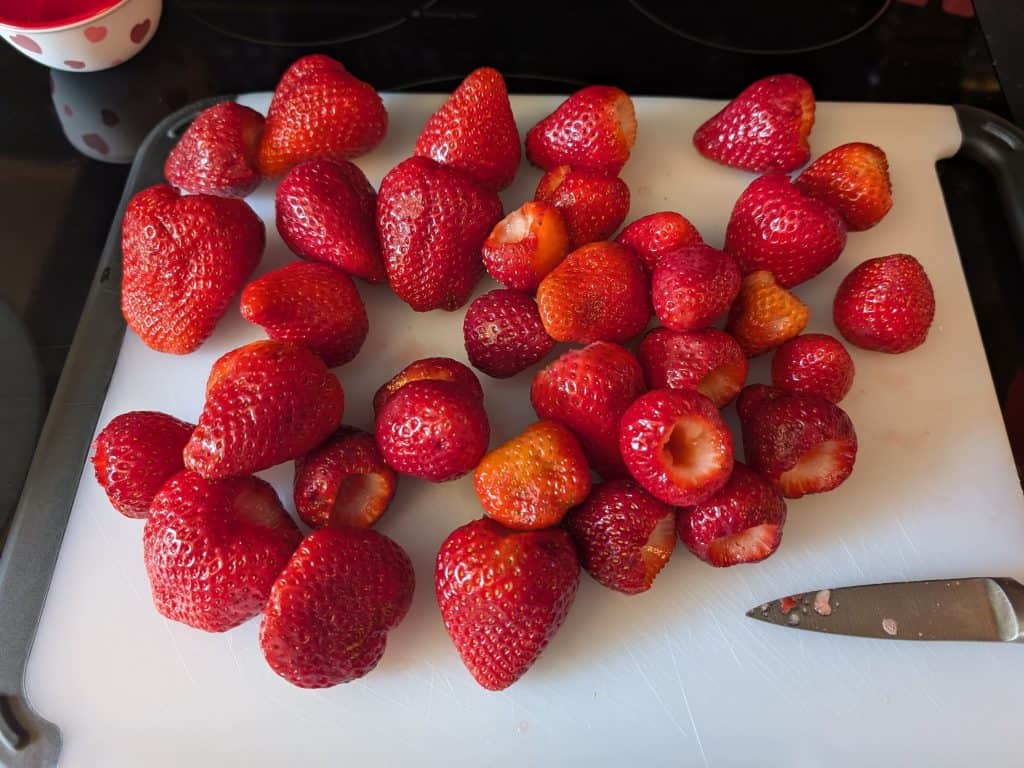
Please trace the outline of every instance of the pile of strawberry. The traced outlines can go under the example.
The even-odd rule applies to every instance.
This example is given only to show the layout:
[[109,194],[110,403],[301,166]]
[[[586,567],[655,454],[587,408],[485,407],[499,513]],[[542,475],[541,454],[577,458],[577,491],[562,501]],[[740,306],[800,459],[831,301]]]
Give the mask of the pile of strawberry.
[[[846,144],[825,153],[793,180],[786,174],[807,163],[815,103],[809,84],[790,74],[758,80],[697,130],[693,143],[711,160],[758,173],[734,205],[722,251],[706,243],[688,220],[675,211],[650,214],[619,230],[629,210],[629,189],[619,176],[637,137],[632,100],[618,88],[592,85],[572,95],[526,134],[527,159],[545,171],[532,200],[505,216],[496,192],[510,184],[522,160],[520,142],[502,75],[490,68],[474,70],[421,130],[413,156],[391,169],[376,192],[351,159],[374,148],[384,137],[388,116],[376,91],[326,56],[309,56],[290,66],[274,93],[267,117],[231,102],[201,112],[166,161],[167,184],[146,189],[131,199],[123,223],[123,313],[128,324],[152,349],[181,355],[199,348],[239,292],[242,314],[270,337],[224,354],[210,370],[203,410],[195,426],[158,412],[132,412],[114,418],[96,438],[93,465],[112,504],[127,516],[145,518],[144,556],[155,605],[165,617],[217,633],[261,614],[260,645],[272,669],[297,686],[322,687],[353,680],[372,670],[411,604],[415,573],[403,548],[371,527],[389,507],[401,474],[439,483],[471,473],[484,516],[453,531],[436,556],[435,589],[444,623],[468,670],[485,689],[504,689],[527,671],[561,625],[574,601],[581,565],[597,582],[629,595],[647,590],[672,553],[677,535],[698,558],[718,567],[763,560],[780,546],[788,499],[833,490],[851,474],[858,445],[854,426],[838,404],[853,385],[853,361],[839,339],[803,333],[810,311],[790,290],[828,268],[844,248],[847,233],[875,226],[892,206],[886,157],[872,144]],[[476,297],[465,314],[464,337],[469,362],[491,377],[512,377],[549,355],[557,341],[575,344],[535,375],[529,395],[539,420],[492,451],[482,388],[473,370],[448,357],[415,360],[377,390],[374,434],[342,424],[345,392],[331,369],[355,359],[367,334],[368,317],[353,279],[384,283],[416,311],[465,306],[485,270],[504,287]],[[868,260],[845,277],[834,300],[834,321],[846,340],[865,349],[904,353],[924,342],[935,309],[930,282],[914,257],[899,254]],[[242,199],[262,181],[277,178],[276,225],[286,245],[302,259],[247,283],[265,248],[264,225]],[[252,473],[293,460],[295,512],[312,532],[304,536],[269,485]],[[734,460],[734,440],[719,411],[736,398],[747,464]],[[749,358],[774,350],[770,385],[746,383]],[[653,314],[659,322],[631,352],[625,345],[647,329]]]

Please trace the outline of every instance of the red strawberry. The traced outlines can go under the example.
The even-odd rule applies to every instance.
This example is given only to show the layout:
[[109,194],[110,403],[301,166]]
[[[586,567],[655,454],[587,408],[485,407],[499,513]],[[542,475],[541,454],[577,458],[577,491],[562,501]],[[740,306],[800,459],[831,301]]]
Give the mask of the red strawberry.
[[572,510],[567,517],[567,527],[575,541],[582,565],[594,579],[606,587],[628,594],[638,594],[649,589],[657,575],[668,561],[675,546],[675,508],[654,498],[631,479],[619,478],[597,485],[583,504]]
[[806,494],[829,491],[841,484],[852,472],[857,450],[857,440],[853,425],[846,413],[835,404],[814,395],[776,391],[759,395],[740,404],[745,456],[750,467],[778,486],[784,496],[796,499]]
[[760,408],[764,404],[785,397],[789,393],[785,390],[764,384],[756,383],[745,386],[736,402],[736,410],[741,421],[749,419],[756,409]]
[[794,183],[800,191],[833,207],[842,216],[849,230],[863,231],[876,225],[888,212],[892,205],[892,191],[886,155],[878,146],[865,143],[850,143],[834,148],[817,159],[801,173]]
[[344,395],[340,383],[313,353],[297,345],[265,339],[230,351],[215,362],[207,382],[206,401],[196,429],[184,451],[185,466],[208,478],[219,478],[255,472],[304,455],[324,441],[339,426],[344,406]]
[[183,469],[182,451],[190,436],[194,426],[163,413],[151,411],[133,411],[116,416],[98,434],[93,444],[94,453],[92,459],[97,480],[115,509],[130,518],[143,518],[147,516],[150,504],[159,489],[170,477]]
[[169,182],[179,189],[192,194],[199,193],[230,197],[245,197],[259,186],[261,178],[255,167],[255,157],[264,126],[264,116],[252,109],[229,101],[219,103],[200,112],[167,157],[163,172]]
[[206,340],[261,258],[265,243],[265,228],[254,212],[241,200],[202,195],[182,196],[169,185],[157,185],[137,193],[127,206],[122,225],[123,275],[121,289],[122,312],[128,325],[151,348],[162,352],[184,354],[194,351]]
[[440,108],[425,124],[416,143],[415,154],[457,168],[471,176],[484,187],[494,190],[505,189],[512,181],[521,161],[521,146],[504,79],[496,69],[484,67],[471,72]]
[[696,245],[674,250],[662,255],[652,275],[651,284],[652,299],[655,313],[664,326],[677,331],[692,331],[708,326],[728,310],[739,292],[741,281],[740,269],[730,255],[706,245]]
[[835,297],[833,308],[834,322],[846,340],[862,348],[896,354],[911,350],[924,343],[934,317],[935,301],[931,283],[921,264],[912,256],[905,254],[895,254],[867,260],[852,270],[842,281]]
[[294,262],[266,274],[249,284],[242,293],[241,312],[244,319],[263,327],[271,339],[290,342],[306,347],[318,355],[328,367],[339,366],[352,360],[360,350],[368,332],[368,318],[362,300],[351,279],[331,266],[318,263]]
[[662,389],[650,391],[636,400],[623,414],[620,424],[620,451],[630,474],[650,493],[664,502],[675,505],[698,504],[711,496],[725,484],[733,467],[733,447],[732,438],[716,407],[709,399],[695,391]]
[[377,195],[361,170],[355,164],[342,160],[315,159],[298,164],[287,173],[278,186],[275,199],[277,228],[285,244],[300,258],[328,263],[351,275],[375,283],[384,282],[386,275],[378,244],[375,221]]
[[849,391],[853,383],[855,370],[853,360],[840,341],[826,334],[806,334],[795,337],[786,342],[776,351],[772,360],[771,373],[773,386],[791,391],[820,396],[834,403],[840,402]]
[[248,476],[209,481],[190,471],[182,471],[169,479],[154,498],[143,532],[145,563],[156,608],[165,617],[211,633],[229,630],[261,612],[275,581],[302,537],[282,506],[272,487],[260,478]]
[[757,270],[766,270],[772,273],[780,285],[789,288],[814,277],[836,261],[845,246],[846,230],[841,217],[828,205],[802,194],[786,176],[774,174],[756,178],[738,198],[727,225],[725,250],[736,259],[744,275]]
[[608,239],[619,228],[629,211],[630,201],[630,190],[623,180],[615,176],[574,168],[564,164],[548,171],[541,179],[535,192],[535,199],[540,202],[547,203],[558,209],[564,220],[568,231],[571,248],[577,248],[585,244]]
[[483,272],[481,246],[502,215],[501,203],[496,194],[480,187],[461,172],[422,157],[411,157],[393,168],[380,183],[377,206],[377,229],[389,281],[395,294],[418,312],[439,308],[455,310],[466,302]]
[[326,442],[295,462],[294,495],[296,510],[303,521],[311,527],[343,526],[370,527],[386,510],[394,497],[398,476],[385,462],[380,453],[373,435],[352,427],[342,426]]
[[277,85],[269,108],[257,158],[258,169],[264,177],[277,177],[304,160],[321,157],[336,159],[352,158],[367,153],[380,143],[387,129],[387,113],[379,96],[372,86],[356,78],[340,63],[325,55],[315,54],[300,58],[287,69]]
[[585,344],[598,340],[624,342],[639,334],[647,324],[652,312],[646,271],[641,261],[627,247],[604,241],[583,246],[570,253],[565,260],[544,278],[536,294],[541,318],[548,334],[557,341],[570,341]]
[[386,401],[403,386],[414,381],[425,380],[450,381],[465,389],[476,398],[483,400],[483,391],[478,379],[471,369],[462,363],[447,357],[432,357],[418,360],[408,365],[377,390],[373,399],[374,413],[378,414]]
[[574,600],[579,582],[579,565],[571,536],[562,528],[531,531],[511,531],[487,517],[455,529],[441,546],[436,562],[435,589],[444,624],[466,667],[481,686],[489,690],[502,690],[517,681],[533,664],[561,626]]
[[637,356],[644,370],[646,383],[649,389],[694,389],[710,399],[718,408],[722,408],[734,399],[742,388],[748,374],[748,361],[740,345],[728,334],[714,328],[682,333],[663,328],[654,328],[646,335],[638,347]]
[[760,561],[773,554],[780,544],[786,515],[785,501],[776,489],[759,475],[737,461],[727,484],[714,495],[702,503],[679,510],[677,526],[680,539],[700,559],[716,567],[723,567]]
[[471,304],[464,318],[463,333],[467,355],[472,365],[492,377],[505,378],[512,376],[539,361],[551,350],[555,342],[545,331],[535,300],[528,295],[507,289],[496,289],[475,299]]
[[784,74],[758,80],[745,89],[723,109],[700,126],[694,134],[693,141],[698,151],[707,158],[726,165],[754,172],[775,171],[789,172],[806,163],[811,155],[807,139],[814,123],[815,99],[811,87],[804,79],[794,75]]
[[433,482],[444,482],[462,476],[474,468],[486,452],[490,435],[489,422],[480,397],[466,387],[452,381],[434,380],[419,380],[402,386],[384,402],[376,417],[376,439],[382,454],[389,465],[399,472]]
[[776,283],[771,273],[764,271],[755,271],[744,278],[737,298],[730,311],[726,328],[735,338],[748,357],[753,357],[778,346],[801,333],[806,326],[809,318],[809,310],[807,306],[787,290]]
[[653,272],[661,255],[685,246],[704,244],[702,238],[694,225],[679,213],[666,211],[648,215],[634,221],[625,227],[616,238],[616,242],[631,248],[644,262],[649,272]]
[[645,391],[643,373],[634,355],[620,345],[604,342],[596,342],[582,349],[569,350],[536,374],[531,387],[531,403],[539,418],[558,421],[571,429],[580,440],[589,462],[604,478],[626,474],[618,443],[620,418],[631,403]]
[[558,209],[546,203],[531,201],[509,214],[496,225],[484,243],[482,251],[483,263],[489,275],[509,288],[534,293],[543,278],[563,260],[569,251],[568,230]]
[[260,626],[259,644],[270,667],[288,682],[303,688],[323,688],[355,680],[371,672],[384,653],[387,633],[403,620],[411,604],[415,583],[414,570],[407,554],[398,544],[377,531],[343,527],[316,530],[304,539],[274,584]]

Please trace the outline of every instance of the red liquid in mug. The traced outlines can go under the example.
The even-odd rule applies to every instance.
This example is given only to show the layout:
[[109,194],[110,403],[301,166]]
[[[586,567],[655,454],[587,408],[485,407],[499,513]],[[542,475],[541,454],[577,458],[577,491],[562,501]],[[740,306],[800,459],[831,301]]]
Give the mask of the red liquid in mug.
[[37,28],[58,27],[88,19],[118,4],[121,0],[0,0],[0,23],[27,28]]

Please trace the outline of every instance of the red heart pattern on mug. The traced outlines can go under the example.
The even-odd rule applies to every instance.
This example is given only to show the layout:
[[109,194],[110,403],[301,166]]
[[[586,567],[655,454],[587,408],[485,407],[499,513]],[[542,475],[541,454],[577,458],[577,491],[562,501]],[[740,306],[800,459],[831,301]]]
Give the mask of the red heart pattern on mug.
[[102,25],[90,26],[84,29],[84,35],[88,41],[95,44],[100,42],[106,38],[108,31],[106,27]]
[[133,26],[130,32],[130,38],[133,43],[138,44],[142,43],[150,30],[151,22],[148,18],[143,21]]
[[13,43],[26,50],[38,54],[42,54],[42,49],[36,41],[25,35],[21,34],[17,34],[9,37]]

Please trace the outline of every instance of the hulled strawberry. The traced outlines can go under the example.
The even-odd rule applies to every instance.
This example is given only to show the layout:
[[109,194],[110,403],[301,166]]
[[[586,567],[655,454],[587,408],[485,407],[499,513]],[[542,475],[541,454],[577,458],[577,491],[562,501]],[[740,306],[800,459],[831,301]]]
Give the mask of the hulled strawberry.
[[825,153],[804,170],[794,182],[800,191],[831,206],[841,215],[850,231],[862,231],[877,225],[892,207],[892,190],[886,154],[878,147],[867,143],[856,142],[839,146]]
[[563,217],[569,234],[570,247],[577,248],[585,244],[608,239],[619,228],[629,211],[630,201],[629,188],[621,178],[595,171],[582,170],[563,165],[548,171],[541,179],[535,192],[535,200],[555,206]]
[[852,388],[855,371],[853,360],[841,342],[826,334],[804,334],[789,340],[776,350],[772,360],[771,375],[773,386],[791,391],[821,396],[834,403],[839,403]]
[[809,309],[805,304],[783,287],[777,284],[770,272],[756,271],[746,276],[743,280],[739,294],[729,313],[727,329],[737,341],[748,357],[753,357],[778,346],[801,333],[806,326],[809,318]]
[[747,358],[739,344],[732,336],[714,328],[682,333],[665,328],[654,328],[644,337],[637,350],[637,356],[644,370],[647,387],[651,389],[694,389],[710,399],[718,408],[722,408],[734,399],[743,387],[748,373]]
[[644,262],[649,272],[653,272],[661,256],[666,253],[687,246],[703,245],[703,240],[695,226],[680,213],[665,211],[651,214],[635,220],[624,228],[616,238],[616,242],[631,248]]
[[483,391],[478,379],[471,369],[462,363],[448,357],[431,357],[414,361],[400,371],[376,391],[373,401],[374,413],[378,414],[387,400],[403,386],[414,381],[425,380],[448,381],[466,389],[471,395],[482,400]]
[[740,270],[730,255],[706,245],[694,245],[663,253],[651,277],[651,293],[654,312],[665,327],[678,331],[694,331],[708,326],[728,310],[739,292],[741,280]]
[[509,378],[544,358],[556,343],[546,332],[535,301],[528,295],[508,289],[496,289],[480,296],[471,303],[466,313],[463,325],[464,342],[468,358],[473,366],[494,378]]
[[484,266],[492,277],[509,288],[532,293],[536,290],[543,278],[563,260],[569,251],[569,236],[565,223],[557,208],[550,204],[534,201],[530,201],[508,215],[497,224],[483,244],[482,255]]

